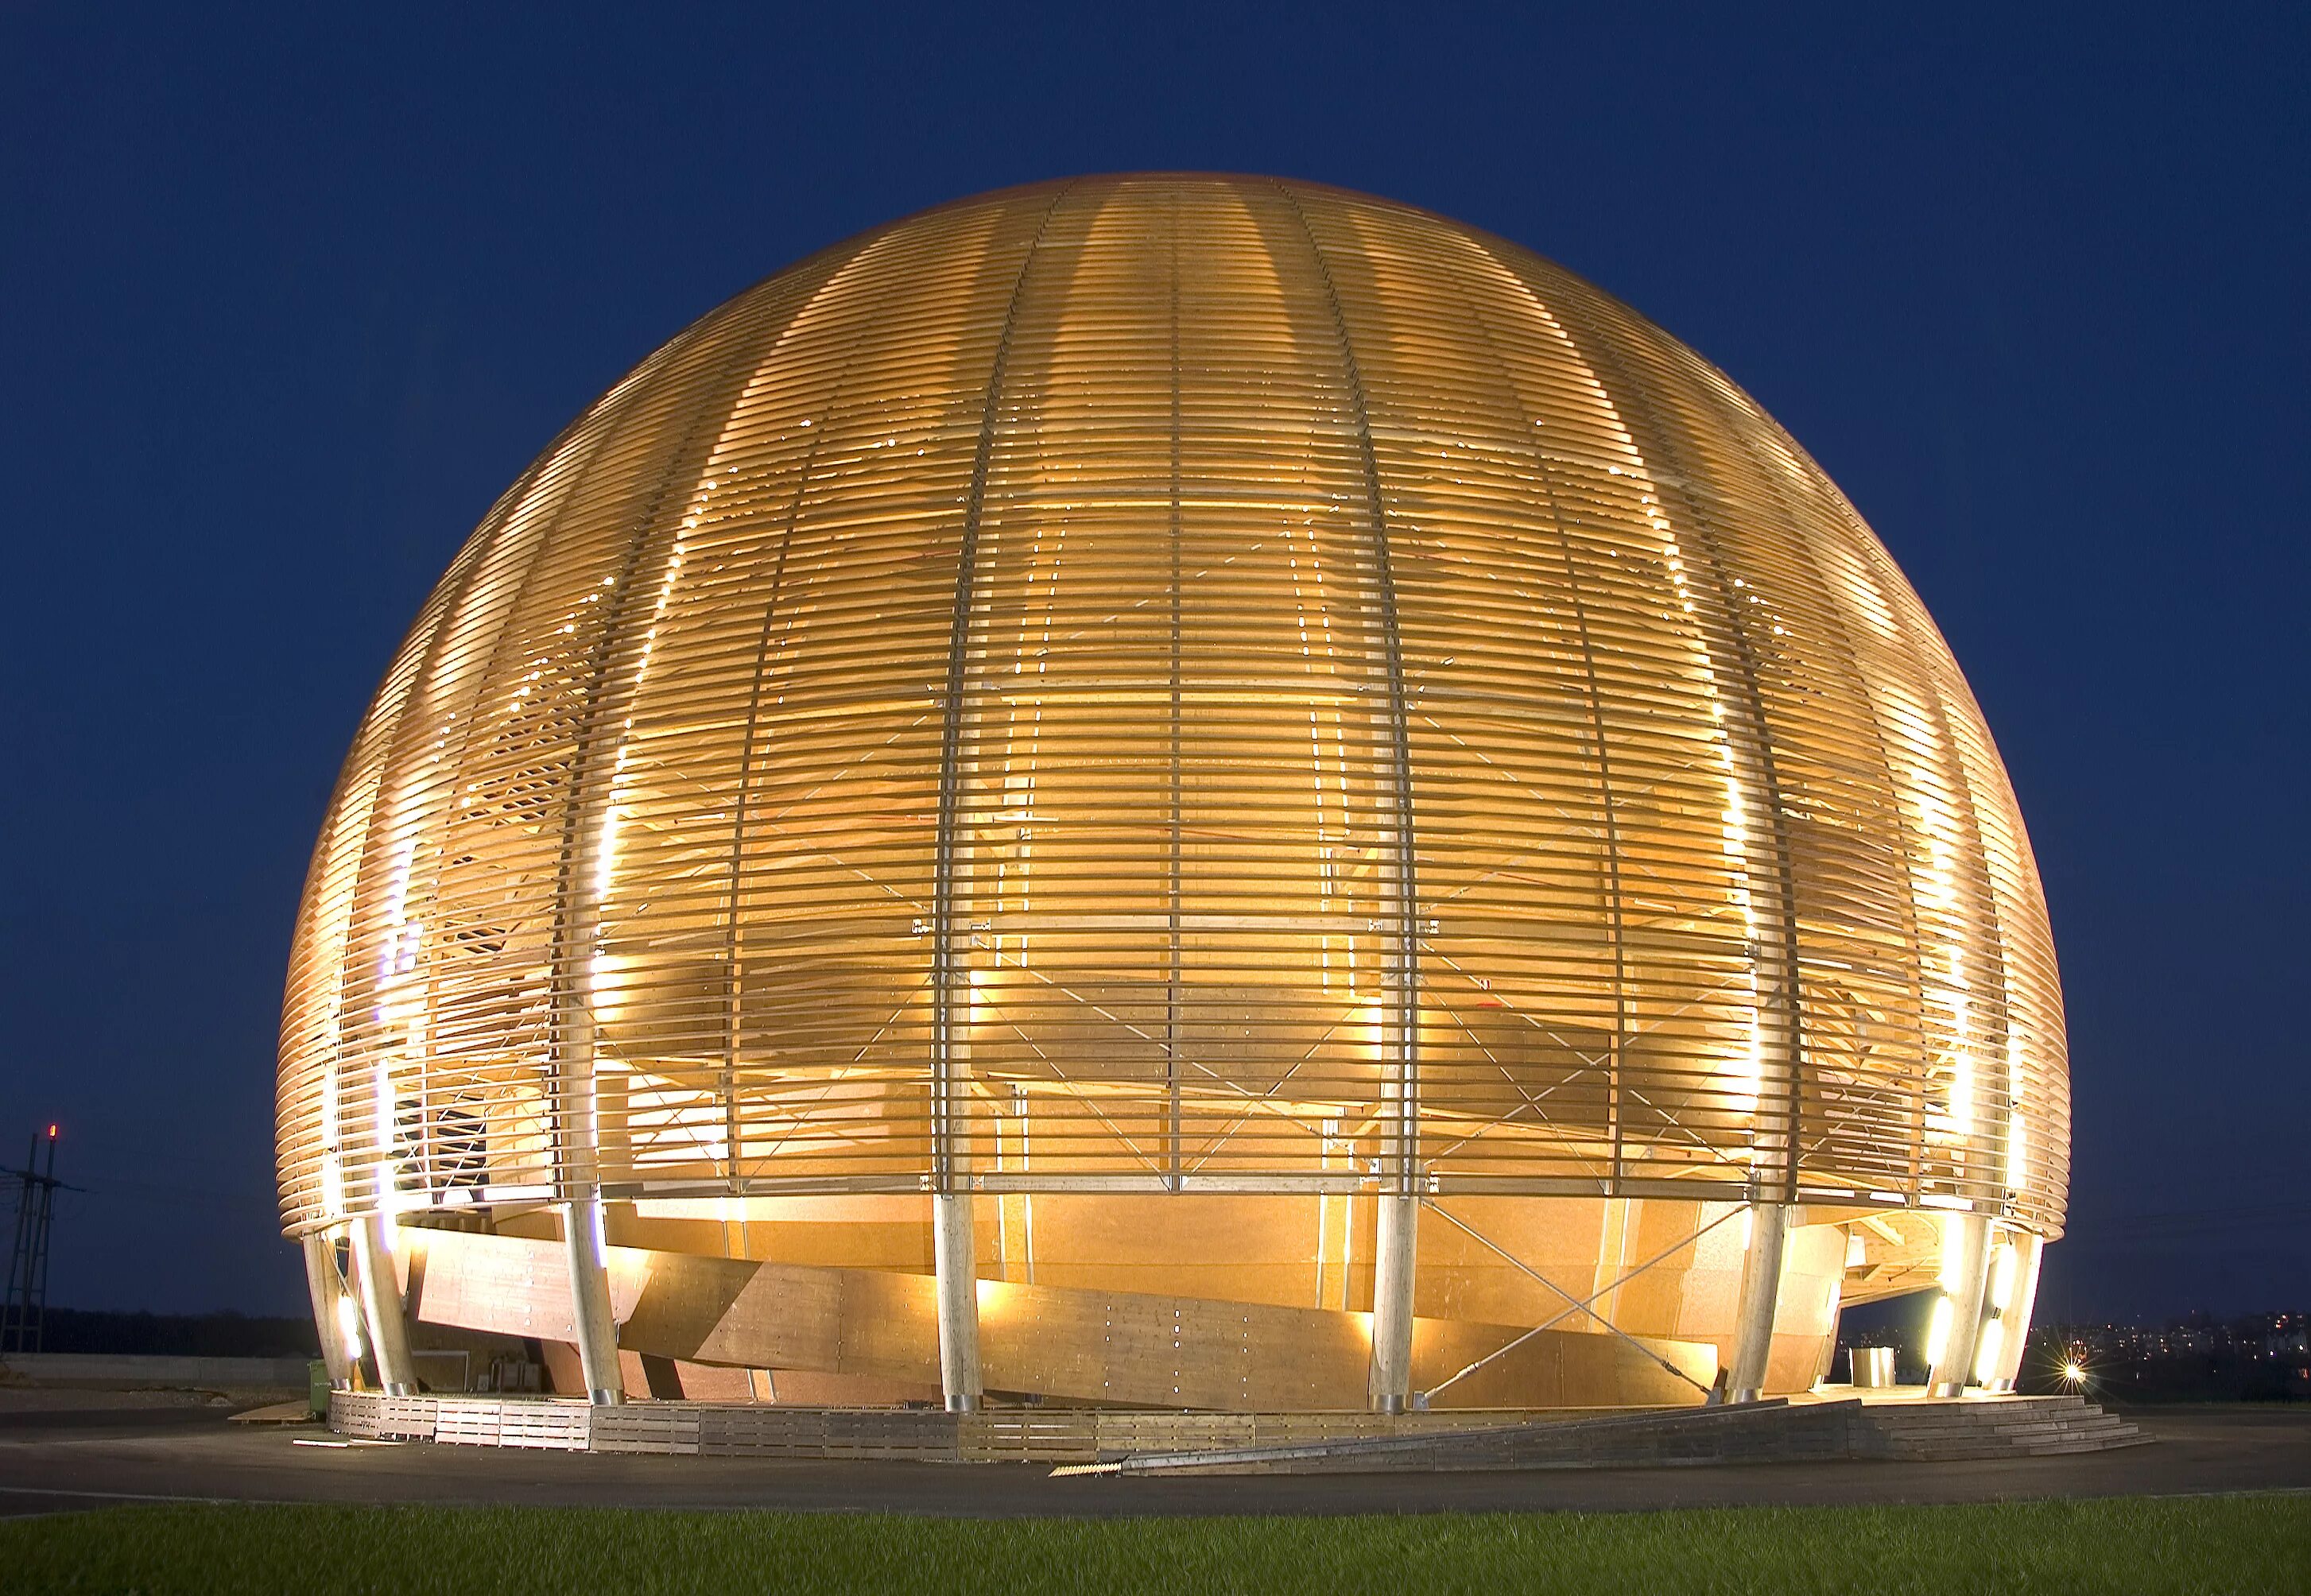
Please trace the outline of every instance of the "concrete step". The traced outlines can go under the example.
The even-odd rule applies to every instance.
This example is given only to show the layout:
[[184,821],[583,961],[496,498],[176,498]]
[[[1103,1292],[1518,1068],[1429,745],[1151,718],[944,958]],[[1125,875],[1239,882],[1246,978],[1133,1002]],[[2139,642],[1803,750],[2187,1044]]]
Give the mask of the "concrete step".
[[2046,1435],[2084,1434],[2112,1428],[2122,1421],[2105,1413],[2097,1417],[2071,1419],[1994,1426],[1996,1434],[2019,1441]]
[[2108,1451],[2150,1444],[2155,1438],[2137,1433],[2121,1437],[2098,1438],[2090,1442],[2066,1442],[2033,1444],[2019,1449],[2024,1455],[2036,1456],[2067,1455]]
[[1882,1455],[1921,1461],[1971,1461],[2001,1457],[2074,1454],[2146,1443],[2139,1429],[2076,1396],[1915,1408],[1884,1406],[1864,1409],[1859,1423],[1871,1440],[1862,1442],[1862,1450]]
[[1884,1435],[1906,1436],[1983,1435],[2010,1435],[2100,1422],[2101,1415],[2072,1412],[2057,1415],[1991,1415],[1933,1417],[1906,1416],[1888,1420],[1871,1416],[1870,1422]]
[[2010,1439],[1988,1431],[1943,1431],[1932,1433],[1912,1432],[1880,1433],[1881,1438],[1890,1445],[1909,1447],[1937,1446],[1996,1447],[2013,1444]]
[[1465,1429],[1314,1440],[1296,1444],[1259,1444],[1188,1452],[1144,1451],[1070,1472],[1211,1474],[1435,1471],[1648,1467],[1866,1458],[1944,1461],[1970,1461],[2090,1452],[2141,1443],[2149,1438],[2099,1408],[2071,1397],[1943,1404],[1866,1404],[1854,1400],[1663,1411],[1555,1423],[1516,1423]]

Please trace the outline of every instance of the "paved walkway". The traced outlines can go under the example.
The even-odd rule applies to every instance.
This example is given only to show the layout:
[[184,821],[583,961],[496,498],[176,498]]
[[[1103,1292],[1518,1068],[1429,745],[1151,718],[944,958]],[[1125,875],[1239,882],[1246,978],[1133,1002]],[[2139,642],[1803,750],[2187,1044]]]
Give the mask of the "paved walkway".
[[721,1510],[876,1511],[983,1516],[1289,1513],[1534,1510],[1619,1511],[1758,1504],[1917,1503],[2311,1487],[2311,1409],[2250,1406],[2156,1408],[2130,1413],[2159,1444],[2074,1457],[1947,1463],[1872,1462],[1443,1475],[1052,1479],[1042,1466],[579,1455],[424,1444],[341,1445],[321,1429],[227,1426],[223,1408],[170,1394],[0,1391],[0,1516],[158,1500],[616,1505]]

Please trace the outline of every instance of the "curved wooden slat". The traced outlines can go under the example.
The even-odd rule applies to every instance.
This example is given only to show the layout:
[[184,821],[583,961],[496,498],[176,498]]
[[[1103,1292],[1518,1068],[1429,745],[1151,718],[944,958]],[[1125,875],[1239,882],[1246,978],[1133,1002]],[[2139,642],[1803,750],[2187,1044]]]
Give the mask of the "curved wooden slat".
[[[284,1224],[297,1233],[359,1214],[547,1199],[567,1176],[569,1123],[607,1197],[929,1189],[1339,1190],[1396,1179],[1404,1106],[1417,1103],[1417,1183],[1432,1191],[1754,1196],[1986,1212],[2057,1234],[2067,1182],[2068,1086],[2058,976],[2028,839],[1983,717],[1916,595],[1821,470],[1725,375],[1623,305],[1528,251],[1423,212],[1310,184],[1155,175],[978,196],[890,225],[769,278],[674,340],[579,419],[483,522],[421,615],[357,737],[316,852],[284,999],[277,1127]],[[580,1037],[589,1069],[555,1069]]]

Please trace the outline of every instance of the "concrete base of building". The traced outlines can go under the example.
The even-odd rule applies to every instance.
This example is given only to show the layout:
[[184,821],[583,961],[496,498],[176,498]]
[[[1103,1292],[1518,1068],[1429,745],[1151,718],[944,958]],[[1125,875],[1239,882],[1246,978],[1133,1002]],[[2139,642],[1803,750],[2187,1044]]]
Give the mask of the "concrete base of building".
[[1241,1414],[1025,1407],[959,1412],[930,1408],[841,1408],[654,1400],[612,1408],[555,1399],[395,1395],[355,1391],[333,1394],[329,1426],[350,1438],[611,1453],[1042,1463],[1123,1474],[1374,1472],[1632,1467],[1831,1460],[2004,1458],[2096,1451],[2145,1443],[2140,1431],[2074,1396],[1864,1402],[1855,1398],[1692,1408]]

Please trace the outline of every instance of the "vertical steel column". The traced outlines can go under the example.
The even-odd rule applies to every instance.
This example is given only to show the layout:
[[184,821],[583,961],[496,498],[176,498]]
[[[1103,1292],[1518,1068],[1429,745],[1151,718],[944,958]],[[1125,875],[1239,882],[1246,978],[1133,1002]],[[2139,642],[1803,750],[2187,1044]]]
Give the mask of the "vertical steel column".
[[1749,618],[1744,599],[1754,600],[1723,550],[1728,536],[1709,503],[1686,484],[1711,477],[1686,423],[1653,404],[1646,384],[1618,357],[1616,338],[1569,304],[1551,309],[1626,431],[1660,495],[1663,511],[1678,505],[1675,529],[1688,536],[1699,576],[1691,592],[1705,611],[1698,636],[1721,707],[1729,811],[1737,817],[1740,864],[1748,893],[1757,1072],[1751,1121],[1751,1243],[1745,1259],[1727,1395],[1733,1400],[1752,1400],[1764,1387],[1789,1218],[1798,1190],[1799,1124],[1806,1050],[1803,981],[1792,851],[1766,685],[1770,662],[1761,658],[1760,622]]
[[575,1333],[589,1401],[607,1406],[622,1400],[623,1385],[606,1270],[597,1058],[600,1041],[593,999],[610,865],[609,832],[615,824],[618,782],[650,644],[640,575],[646,563],[680,550],[685,518],[665,508],[695,493],[712,452],[712,438],[739,399],[761,346],[751,336],[730,337],[715,371],[716,402],[694,404],[676,442],[658,455],[655,485],[636,519],[614,577],[606,581],[568,776],[553,934],[551,1057],[555,1110],[554,1173],[562,1216]]
[[1989,1220],[1976,1215],[1950,1213],[1943,1215],[1942,1303],[1936,1307],[1940,1343],[1931,1362],[1927,1385],[1931,1397],[1960,1397],[1972,1376],[1980,1328],[1984,1313],[1990,1246]]
[[2010,1234],[2016,1260],[2010,1287],[2001,1303],[1993,1293],[1993,1307],[1998,1312],[2002,1330],[2000,1349],[1986,1388],[2000,1392],[2010,1392],[2015,1387],[2034,1311],[2044,1249],[2044,1239],[2035,1234],[2018,1230]]
[[[556,938],[554,1045],[556,1125],[554,1162],[562,1215],[574,1330],[589,1400],[600,1405],[616,1404],[624,1393],[606,1272],[606,1219],[601,1194],[596,1022],[588,985],[599,913],[593,889],[601,827],[598,814],[585,813],[583,822],[573,820],[565,841],[564,900]],[[584,802],[574,802],[573,817],[588,810]]]
[[981,524],[1010,343],[1036,252],[1067,190],[1062,188],[1046,209],[1021,257],[990,369],[960,537],[945,685],[933,874],[930,1103],[934,1259],[943,1390],[948,1410],[969,1411],[981,1407],[976,1261],[968,1170],[967,1062],[963,1032],[969,1016],[968,929],[957,926],[957,881],[964,842],[963,799],[969,654],[975,615]]
[[[1393,883],[1398,930],[1388,964],[1382,1032],[1385,1068],[1380,1185],[1376,1204],[1374,1306],[1368,1394],[1372,1408],[1382,1413],[1401,1413],[1409,1400],[1419,1206],[1417,940],[1411,921],[1412,868],[1408,796],[1398,817],[1400,869]],[[1397,722],[1401,783],[1408,789],[1408,761],[1402,759],[1402,721]]]
[[[1417,1032],[1417,998],[1408,931],[1390,963],[1390,985],[1383,1031],[1386,1066],[1375,1242],[1373,1334],[1367,1391],[1374,1409],[1389,1414],[1404,1411],[1410,1391],[1419,1196]],[[1410,863],[1405,862],[1403,887],[1409,889]]]
[[393,1258],[392,1221],[383,1215],[371,1214],[353,1221],[352,1238],[355,1272],[368,1335],[381,1387],[388,1395],[414,1395],[419,1388],[409,1350],[406,1316]]
[[1776,1306],[1786,1252],[1786,1239],[1792,1211],[1787,1204],[1757,1201],[1749,1205],[1749,1234],[1740,1280],[1732,1355],[1728,1366],[1726,1400],[1735,1403],[1757,1401],[1764,1393],[1769,1365]]
[[573,1321],[588,1400],[595,1405],[616,1405],[623,1400],[624,1390],[612,1299],[607,1280],[605,1208],[597,1188],[591,1194],[569,1200],[564,1208],[565,1253],[571,1285]]
[[598,816],[588,816],[591,824],[573,826],[571,845],[575,865],[565,876],[565,899],[557,950],[554,1086],[556,1103],[555,1171],[561,1202],[574,1332],[589,1400],[598,1405],[614,1405],[622,1400],[623,1385],[606,1270],[606,1217],[601,1195],[596,1021],[586,984],[599,911],[590,889],[600,829]]
[[1410,1390],[1416,1239],[1419,1199],[1385,1191],[1377,1200],[1374,1301],[1368,1394],[1374,1410],[1385,1413],[1402,1413]]
[[1182,1146],[1182,1085],[1181,1077],[1182,850],[1183,830],[1182,431],[1181,299],[1178,203],[1175,196],[1168,214],[1170,270],[1169,301],[1170,414],[1169,484],[1169,570],[1167,911],[1166,1002],[1164,1040],[1168,1118],[1165,1155],[1166,1184],[1174,1191],[1181,1189],[1183,1165]]
[[977,1411],[984,1402],[979,1345],[978,1285],[972,1194],[968,1185],[967,1128],[958,1102],[968,1056],[946,1005],[942,1004],[935,1019],[932,1129],[935,1186],[931,1198],[936,1312],[941,1382],[946,1409],[955,1412]]
[[1278,190],[1304,234],[1333,322],[1360,459],[1372,553],[1373,625],[1382,665],[1387,769],[1385,846],[1390,858],[1380,876],[1384,944],[1382,1030],[1382,1094],[1372,1348],[1368,1388],[1373,1407],[1382,1412],[1402,1412],[1409,1395],[1417,1233],[1420,1180],[1418,1152],[1419,917],[1408,689],[1389,519],[1373,431],[1369,401],[1339,294],[1324,250],[1297,199],[1279,184]]
[[949,1411],[972,1411],[982,1406],[983,1388],[980,1362],[976,1267],[972,1194],[965,1192],[939,1192],[933,1197],[934,1260],[937,1286],[937,1323],[942,1387]]
[[360,1351],[358,1341],[349,1337],[346,1305],[352,1301],[337,1266],[334,1239],[326,1232],[308,1233],[302,1239],[302,1250],[309,1286],[309,1295],[328,1379],[333,1389],[350,1390]]

